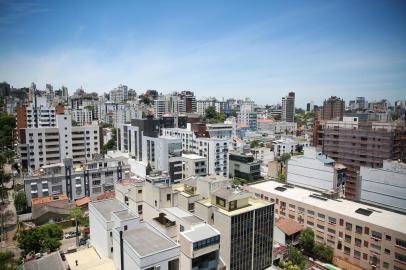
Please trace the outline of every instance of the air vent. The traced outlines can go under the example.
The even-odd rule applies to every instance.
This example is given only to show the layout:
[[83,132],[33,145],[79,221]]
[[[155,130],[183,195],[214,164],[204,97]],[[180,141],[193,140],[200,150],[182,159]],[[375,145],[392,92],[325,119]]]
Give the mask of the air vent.
[[366,215],[364,216],[369,216],[373,213],[371,212],[373,211],[362,208],[358,208],[355,212],[359,214]]
[[286,190],[286,188],[281,186],[279,186],[274,189],[277,190],[281,192],[287,191]]

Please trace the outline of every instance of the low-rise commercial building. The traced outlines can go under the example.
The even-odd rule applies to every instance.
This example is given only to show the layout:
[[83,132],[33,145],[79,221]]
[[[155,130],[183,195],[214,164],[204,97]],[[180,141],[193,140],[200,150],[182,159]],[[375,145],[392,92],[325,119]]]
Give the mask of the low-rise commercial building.
[[255,160],[253,155],[250,152],[249,154],[233,152],[229,154],[229,177],[232,178],[234,177],[250,181],[259,179],[261,176],[261,163]]
[[270,181],[248,186],[244,188],[256,197],[275,203],[275,215],[294,220],[315,231],[315,241],[329,246],[334,249],[334,263],[345,268],[360,269],[380,268],[385,269],[405,269],[406,261],[406,216],[369,205],[343,199],[329,199],[313,191]]

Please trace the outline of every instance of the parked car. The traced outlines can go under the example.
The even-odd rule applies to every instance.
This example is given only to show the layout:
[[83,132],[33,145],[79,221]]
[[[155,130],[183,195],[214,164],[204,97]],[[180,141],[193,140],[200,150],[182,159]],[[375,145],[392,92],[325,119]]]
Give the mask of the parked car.
[[79,246],[85,245],[90,238],[89,236],[86,236],[84,237],[79,240]]
[[75,237],[80,235],[80,232],[77,233],[74,231],[70,232],[68,232],[64,234],[64,238],[67,239]]

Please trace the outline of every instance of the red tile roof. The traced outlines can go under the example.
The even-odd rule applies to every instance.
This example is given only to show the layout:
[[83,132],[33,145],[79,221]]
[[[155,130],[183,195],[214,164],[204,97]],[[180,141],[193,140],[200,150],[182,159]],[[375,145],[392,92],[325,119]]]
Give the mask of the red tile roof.
[[303,230],[303,225],[293,220],[280,217],[277,221],[276,219],[275,225],[283,232],[287,235],[292,235]]
[[59,201],[68,200],[68,197],[64,194],[58,194],[60,195],[55,195],[51,196],[43,197],[32,198],[32,205],[48,203],[56,201]]

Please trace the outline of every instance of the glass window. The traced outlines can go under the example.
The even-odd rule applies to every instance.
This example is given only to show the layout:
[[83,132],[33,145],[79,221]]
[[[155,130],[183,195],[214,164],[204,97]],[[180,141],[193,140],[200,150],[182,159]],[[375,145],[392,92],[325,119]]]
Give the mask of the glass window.
[[321,213],[318,213],[318,218],[323,219],[325,219],[325,215]]
[[371,232],[372,236],[373,237],[378,239],[382,239],[382,233],[375,231],[372,230]]
[[315,213],[315,212],[311,210],[307,210],[308,214],[310,215],[314,215]]
[[401,239],[396,238],[396,245],[401,247],[406,248],[406,241]]
[[346,230],[352,231],[352,224],[348,222],[346,222]]
[[334,224],[336,224],[336,218],[332,217],[328,217],[328,219],[329,223]]
[[400,261],[404,263],[406,263],[406,255],[400,254],[395,252],[395,259]]

